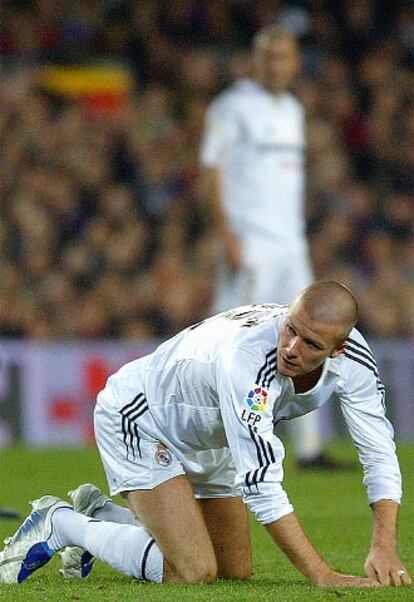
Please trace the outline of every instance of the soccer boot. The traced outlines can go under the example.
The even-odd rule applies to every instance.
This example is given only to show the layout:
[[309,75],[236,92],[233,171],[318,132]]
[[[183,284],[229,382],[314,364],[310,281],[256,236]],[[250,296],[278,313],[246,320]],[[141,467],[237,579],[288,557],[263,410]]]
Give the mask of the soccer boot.
[[[89,552],[78,546],[69,546],[59,553],[61,557],[61,565],[60,574],[65,578],[83,578],[87,577],[92,569],[95,558]],[[99,488],[92,484],[81,484],[77,489],[68,492],[69,497],[72,499],[74,510],[88,516],[92,516],[95,511],[103,507],[106,502],[110,500]]]
[[111,498],[106,495],[96,486],[89,483],[81,485],[74,490],[67,492],[72,501],[74,510],[87,516],[92,517],[95,511],[101,509]]
[[52,518],[55,511],[60,508],[73,508],[69,504],[54,496],[46,495],[34,501],[30,502],[33,509],[14,535],[5,539],[6,546],[0,554],[0,583],[21,583],[36,570],[46,564],[55,553],[47,543],[52,533]]

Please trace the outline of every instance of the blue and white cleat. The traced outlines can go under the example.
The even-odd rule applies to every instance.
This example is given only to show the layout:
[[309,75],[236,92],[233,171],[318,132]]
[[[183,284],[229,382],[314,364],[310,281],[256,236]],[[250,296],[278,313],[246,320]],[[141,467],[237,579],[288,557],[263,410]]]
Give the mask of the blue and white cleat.
[[[87,577],[92,569],[95,558],[89,552],[78,546],[69,546],[59,553],[61,560],[61,568],[59,571],[64,578],[83,578]],[[74,510],[92,518],[95,511],[102,508],[110,498],[102,492],[99,488],[92,484],[88,483],[80,485],[77,489],[68,492],[69,497],[72,498]]]
[[75,546],[68,546],[63,550],[58,553],[61,557],[61,567],[58,572],[65,578],[69,579],[73,578],[78,579],[86,578],[92,570],[95,557],[86,550],[81,547]]
[[55,553],[47,543],[52,533],[52,518],[55,511],[60,508],[73,508],[69,504],[54,496],[46,495],[31,503],[33,510],[14,535],[4,540],[6,546],[0,554],[0,583],[21,583],[35,571],[46,564]]

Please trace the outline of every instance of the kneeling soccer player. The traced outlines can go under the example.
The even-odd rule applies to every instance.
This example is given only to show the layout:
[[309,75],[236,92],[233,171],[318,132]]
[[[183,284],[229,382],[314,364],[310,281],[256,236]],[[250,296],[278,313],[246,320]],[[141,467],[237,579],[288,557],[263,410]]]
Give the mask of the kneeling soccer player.
[[[64,576],[87,576],[95,557],[140,580],[197,583],[213,581],[217,576],[232,579],[248,579],[251,574],[251,549],[247,510],[252,511],[296,568],[318,586],[408,585],[412,581],[396,552],[398,510],[401,497],[401,478],[391,427],[384,413],[384,390],[372,352],[361,334],[355,329],[357,306],[353,294],[339,282],[317,282],[303,291],[289,307],[272,304],[246,306],[216,315],[181,332],[148,356],[129,363],[108,379],[105,389],[99,394],[95,412],[95,433],[111,494],[122,493],[130,509],[118,507],[93,485],[84,485],[71,493],[75,508],[50,495],[33,502],[33,511],[7,544],[0,557],[0,581],[11,583],[23,581],[57,551],[69,547],[62,554]],[[275,423],[310,412],[332,399],[340,405],[364,470],[364,479],[373,513],[373,536],[365,567],[367,578],[337,573],[326,563],[308,540],[283,489],[283,445],[274,432]]]

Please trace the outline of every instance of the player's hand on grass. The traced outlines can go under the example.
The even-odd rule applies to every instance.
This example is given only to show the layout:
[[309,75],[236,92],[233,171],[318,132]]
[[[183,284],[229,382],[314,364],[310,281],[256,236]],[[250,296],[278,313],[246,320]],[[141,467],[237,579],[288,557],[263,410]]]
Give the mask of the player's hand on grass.
[[399,558],[395,550],[384,548],[372,548],[365,563],[365,573],[370,578],[385,586],[392,585],[396,587],[412,584],[412,580],[407,570]]
[[380,583],[374,579],[351,575],[347,575],[336,572],[332,570],[323,575],[324,576],[314,584],[324,587],[346,587],[344,586],[353,587],[379,587]]

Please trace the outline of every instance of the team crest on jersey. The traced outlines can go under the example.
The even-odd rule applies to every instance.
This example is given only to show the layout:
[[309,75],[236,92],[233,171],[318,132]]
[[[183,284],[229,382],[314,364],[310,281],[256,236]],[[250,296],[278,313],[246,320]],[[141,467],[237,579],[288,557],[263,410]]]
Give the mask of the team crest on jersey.
[[262,387],[256,387],[250,391],[247,396],[246,400],[247,404],[252,411],[256,411],[261,412],[265,410],[267,406],[268,400],[268,391]]
[[156,447],[154,455],[155,461],[160,465],[165,467],[171,464],[172,460],[172,457],[170,451],[160,442],[159,442]]

